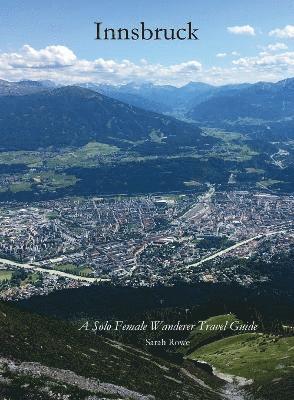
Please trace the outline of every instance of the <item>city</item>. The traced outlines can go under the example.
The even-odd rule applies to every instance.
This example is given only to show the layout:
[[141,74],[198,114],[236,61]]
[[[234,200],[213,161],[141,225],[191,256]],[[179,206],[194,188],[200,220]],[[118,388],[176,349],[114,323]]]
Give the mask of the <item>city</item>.
[[[289,252],[294,243],[293,214],[294,197],[290,195],[275,195],[257,191],[218,191],[215,186],[209,185],[203,194],[190,194],[100,197],[77,197],[26,204],[5,203],[0,206],[0,222],[2,227],[0,239],[1,268],[0,272],[1,298],[6,299],[17,299],[29,297],[35,294],[46,294],[54,290],[102,283],[133,286],[153,286],[159,284],[172,285],[178,282],[236,282],[245,285],[268,279],[266,275],[254,276],[244,272],[239,261],[254,258],[269,262],[276,254]],[[237,260],[233,265],[226,266],[225,260]],[[21,269],[24,276],[15,278]]]

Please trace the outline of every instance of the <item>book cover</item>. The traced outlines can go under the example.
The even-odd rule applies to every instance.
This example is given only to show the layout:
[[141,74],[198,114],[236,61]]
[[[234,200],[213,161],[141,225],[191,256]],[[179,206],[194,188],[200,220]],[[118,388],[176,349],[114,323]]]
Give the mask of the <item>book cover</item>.
[[294,199],[294,4],[291,0],[223,1],[133,1],[64,0],[45,2],[34,0],[1,0],[0,11],[0,400],[291,400],[294,392],[294,249],[293,211]]

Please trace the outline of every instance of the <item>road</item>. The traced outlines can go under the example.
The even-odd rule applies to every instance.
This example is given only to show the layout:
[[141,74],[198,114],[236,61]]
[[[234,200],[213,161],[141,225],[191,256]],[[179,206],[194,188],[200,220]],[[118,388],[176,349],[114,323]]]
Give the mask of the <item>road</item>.
[[90,283],[109,281],[109,279],[93,278],[89,277],[85,277],[72,274],[61,271],[47,269],[35,266],[30,264],[24,263],[20,263],[13,261],[1,258],[0,259],[0,264],[4,264],[9,265],[20,268],[26,269],[30,269],[37,272],[51,274],[49,275],[54,275],[79,281],[82,281]]
[[221,250],[216,253],[201,260],[195,263],[189,264],[182,268],[184,269],[188,269],[192,267],[196,267],[201,265],[206,262],[214,259],[227,253],[235,249],[251,242],[255,240],[274,235],[279,234],[286,233],[286,230],[280,230],[282,231],[268,232],[270,233],[260,234],[245,240],[239,242],[225,249]]
[[[82,281],[90,283],[110,281],[110,279],[106,279],[86,277],[75,275],[61,271],[50,269],[41,268],[31,264],[25,263],[21,263],[13,261],[6,259],[0,258],[0,264],[4,264],[9,265],[20,268],[26,269],[30,269],[37,272],[50,274],[75,280]],[[281,230],[257,235],[248,239],[241,241],[225,249],[219,251],[195,263],[189,264],[179,269],[181,270],[188,269],[199,266],[206,262],[214,259],[228,253],[233,250],[237,248],[245,245],[255,240],[274,235],[279,234],[285,234],[288,230]]]

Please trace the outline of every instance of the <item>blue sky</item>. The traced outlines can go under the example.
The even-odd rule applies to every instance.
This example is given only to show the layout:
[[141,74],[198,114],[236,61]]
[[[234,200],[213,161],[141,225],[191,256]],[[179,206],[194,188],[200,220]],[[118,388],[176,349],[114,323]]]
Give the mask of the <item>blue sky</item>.
[[[135,1],[63,0],[49,2],[33,0],[1,0],[0,17],[0,78],[9,80],[30,79],[52,79],[67,83],[87,81],[121,84],[131,81],[150,81],[154,83],[181,85],[191,81],[203,81],[216,84],[263,80],[273,81],[294,76],[294,27],[293,23],[294,9],[294,0],[251,0],[243,1],[229,0],[147,1],[139,0]],[[108,27],[135,27],[141,20],[151,27],[181,27],[191,20],[199,29],[199,41],[94,41],[95,31],[94,21],[101,21]]]

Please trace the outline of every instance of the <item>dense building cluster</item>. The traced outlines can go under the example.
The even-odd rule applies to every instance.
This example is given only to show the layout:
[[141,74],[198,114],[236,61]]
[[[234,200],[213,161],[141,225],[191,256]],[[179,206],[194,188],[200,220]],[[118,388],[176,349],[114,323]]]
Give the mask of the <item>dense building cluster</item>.
[[19,206],[17,203],[3,204],[0,208],[0,251],[3,265],[6,259],[29,263],[37,267],[57,269],[61,266],[68,265],[86,266],[91,269],[94,277],[108,279],[115,284],[136,285],[172,284],[177,280],[185,281],[198,280],[209,281],[234,280],[247,285],[254,278],[245,274],[236,274],[233,267],[220,269],[219,265],[227,258],[245,259],[253,255],[268,262],[275,253],[289,251],[294,242],[293,229],[293,207],[294,197],[289,195],[279,196],[259,192],[239,191],[217,192],[212,186],[201,196],[194,194],[158,196],[69,198]]

